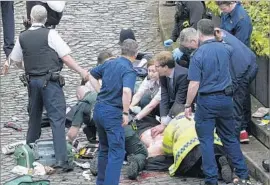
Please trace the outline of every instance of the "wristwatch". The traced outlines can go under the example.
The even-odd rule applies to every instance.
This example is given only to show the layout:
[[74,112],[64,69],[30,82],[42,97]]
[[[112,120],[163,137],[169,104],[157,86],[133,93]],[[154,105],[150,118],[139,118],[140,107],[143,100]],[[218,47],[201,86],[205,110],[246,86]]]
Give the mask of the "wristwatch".
[[185,104],[184,107],[186,108],[190,108],[191,106],[191,104]]
[[128,117],[129,113],[127,112],[123,112],[123,115],[127,115]]

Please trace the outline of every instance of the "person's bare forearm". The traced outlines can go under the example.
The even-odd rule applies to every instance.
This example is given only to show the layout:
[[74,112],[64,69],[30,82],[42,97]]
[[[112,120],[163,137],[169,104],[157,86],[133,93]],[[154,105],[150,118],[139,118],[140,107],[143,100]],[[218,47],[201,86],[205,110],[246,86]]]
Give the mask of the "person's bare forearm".
[[160,102],[161,101],[158,101],[154,99],[150,102],[150,103],[143,108],[136,116],[137,119],[140,120],[146,116],[154,110]]
[[122,100],[123,108],[123,112],[129,112],[129,107],[131,102],[132,94],[131,89],[126,87],[124,87],[123,90]]
[[67,56],[62,57],[63,62],[71,69],[77,72],[81,75],[81,74],[83,70],[70,55],[65,55]]
[[186,104],[191,105],[194,99],[197,94],[199,87],[200,83],[195,81],[190,81],[188,88],[188,90]]
[[132,101],[130,106],[134,106],[138,104],[141,99],[142,95],[141,93],[137,93],[133,96]]
[[100,91],[101,86],[100,85],[99,81],[96,79],[90,74],[89,79],[90,82],[92,86],[93,86],[97,93],[101,92]]

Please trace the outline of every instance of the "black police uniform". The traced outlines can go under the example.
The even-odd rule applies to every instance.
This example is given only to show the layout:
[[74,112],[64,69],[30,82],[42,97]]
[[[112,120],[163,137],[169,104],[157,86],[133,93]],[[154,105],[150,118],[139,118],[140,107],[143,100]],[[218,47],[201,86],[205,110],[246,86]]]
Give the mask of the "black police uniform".
[[58,72],[63,68],[63,63],[59,61],[58,55],[48,44],[48,35],[50,30],[44,27],[33,30],[27,30],[21,33],[19,37],[19,42],[22,48],[23,58],[26,76],[28,77],[29,108],[29,125],[26,140],[28,144],[36,141],[40,137],[41,129],[41,121],[43,106],[44,105],[51,123],[53,138],[54,142],[55,156],[57,161],[65,163],[67,160],[67,153],[65,133],[65,117],[66,105],[61,83],[59,81],[59,77]]
[[[171,38],[175,43],[180,34],[181,30],[188,26],[189,27],[197,28],[197,22],[203,18],[206,18],[206,10],[204,2],[200,1],[177,1],[176,5],[175,22],[174,28],[172,32]],[[184,25],[182,24],[186,21],[188,21],[189,25]]]

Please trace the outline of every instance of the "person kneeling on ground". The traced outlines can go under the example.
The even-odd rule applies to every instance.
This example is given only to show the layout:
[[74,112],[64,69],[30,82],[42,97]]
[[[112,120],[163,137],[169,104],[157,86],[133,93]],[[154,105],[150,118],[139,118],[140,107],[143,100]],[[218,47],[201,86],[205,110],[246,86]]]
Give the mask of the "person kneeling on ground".
[[[169,124],[164,131],[163,144],[163,150],[165,154],[170,156],[174,156],[174,163],[170,166],[169,171],[170,175],[183,175],[188,176],[203,177],[202,164],[202,155],[199,147],[200,143],[197,136],[195,128],[195,122],[193,119],[189,120],[185,119],[184,113],[181,113],[173,119]],[[219,176],[227,183],[232,182],[232,170],[225,155],[225,154],[220,138],[214,133],[214,147],[215,157],[218,165],[219,171]]]
[[[67,136],[67,140],[72,143],[77,136],[80,128],[83,122],[86,125],[83,130],[89,142],[94,143],[96,143],[96,127],[94,122],[92,119],[92,114],[95,103],[96,103],[97,93],[94,88],[91,84],[90,82],[86,82],[82,79],[81,85],[77,89],[76,95],[78,100],[78,103],[74,106],[70,112],[70,115],[68,112],[67,118],[71,120],[71,126],[68,132]],[[107,60],[112,57],[111,53],[107,51],[104,51],[99,54],[97,61],[97,65],[101,65],[102,64]]]
[[147,64],[148,75],[143,81],[135,95],[133,96],[132,101],[130,106],[130,110],[133,112],[138,113],[135,117],[136,120],[139,120],[150,114],[150,115],[154,117],[157,115],[159,116],[159,108],[158,106],[160,102],[161,98],[161,90],[159,82],[159,75],[155,67],[154,62],[153,60],[150,60]]

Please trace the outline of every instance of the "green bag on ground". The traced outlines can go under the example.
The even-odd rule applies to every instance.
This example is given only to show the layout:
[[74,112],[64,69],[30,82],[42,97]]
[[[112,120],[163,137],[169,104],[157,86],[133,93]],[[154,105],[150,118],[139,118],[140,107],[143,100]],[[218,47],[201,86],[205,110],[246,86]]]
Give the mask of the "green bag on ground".
[[29,175],[23,175],[12,179],[4,184],[5,185],[50,185],[50,181],[48,180],[41,180],[33,181],[32,177]]
[[50,181],[48,180],[36,180],[38,181],[28,182],[22,182],[17,185],[50,185]]
[[18,165],[28,168],[33,168],[33,163],[35,159],[34,156],[33,150],[26,144],[24,145],[23,145],[15,149],[14,156],[16,161],[16,165]]
[[31,176],[29,175],[24,175],[17,177],[10,180],[3,185],[19,185],[19,183],[24,182],[32,182],[33,181]]

